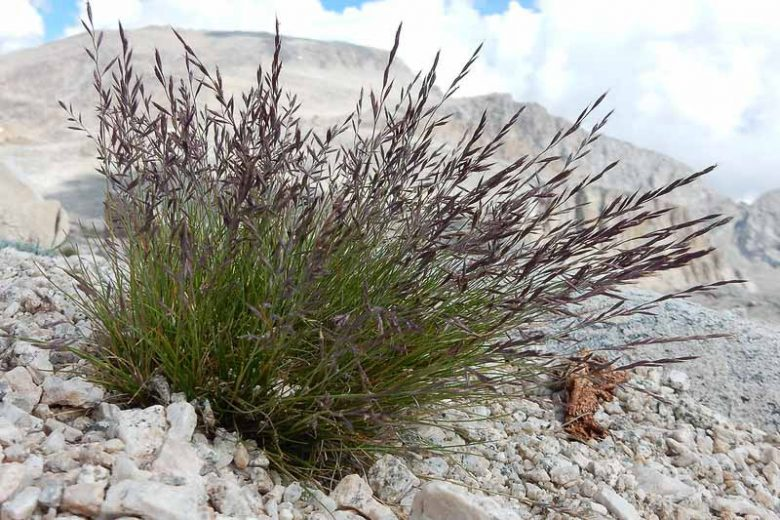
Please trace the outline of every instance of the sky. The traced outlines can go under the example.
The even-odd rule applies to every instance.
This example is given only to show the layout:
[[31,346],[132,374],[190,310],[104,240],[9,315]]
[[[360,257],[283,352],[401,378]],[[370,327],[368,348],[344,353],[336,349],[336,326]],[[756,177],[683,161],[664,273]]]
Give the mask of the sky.
[[[720,166],[708,179],[719,192],[740,200],[751,200],[764,191],[780,188],[780,1],[770,0],[488,0],[92,0],[97,26],[114,29],[119,17],[127,28],[158,24],[197,29],[270,31],[278,14],[283,34],[389,48],[398,22],[405,22],[399,57],[414,69],[426,68],[437,50],[443,50],[439,77],[447,84],[478,44],[485,43],[481,58],[460,93],[464,96],[508,91],[516,100],[538,102],[554,114],[573,119],[587,103],[608,89],[607,105],[616,111],[605,133],[669,155],[699,169],[716,162]],[[86,13],[82,0],[0,0],[0,53],[39,44],[79,32],[78,18]]]

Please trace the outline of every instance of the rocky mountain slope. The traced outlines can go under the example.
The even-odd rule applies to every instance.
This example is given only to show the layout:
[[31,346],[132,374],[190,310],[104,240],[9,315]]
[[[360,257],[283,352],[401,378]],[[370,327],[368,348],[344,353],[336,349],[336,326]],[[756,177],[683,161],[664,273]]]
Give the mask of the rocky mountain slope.
[[[93,103],[90,62],[81,48],[88,42],[84,34],[0,56],[0,156],[0,164],[44,195],[61,201],[74,220],[101,221],[103,183],[93,172],[93,151],[82,137],[65,129],[63,114],[55,102],[59,99],[83,110],[88,123]],[[771,193],[750,206],[738,204],[708,188],[705,180],[673,194],[662,203],[680,207],[661,224],[670,224],[716,212],[737,216],[733,224],[700,241],[702,246],[716,245],[718,252],[688,267],[644,285],[657,290],[679,289],[724,278],[747,277],[755,283],[721,292],[716,299],[703,300],[711,306],[742,307],[750,316],[780,321],[780,272],[777,239],[780,234],[780,222]],[[343,43],[286,38],[284,48],[284,85],[299,95],[302,102],[301,116],[304,122],[320,129],[339,120],[352,109],[360,89],[380,81],[387,56],[387,52]],[[663,155],[603,136],[580,164],[581,174],[592,172],[619,158],[621,165],[585,195],[590,204],[584,211],[594,214],[614,194],[657,187],[692,172],[691,168]],[[183,31],[183,35],[206,64],[219,64],[227,90],[238,93],[253,83],[258,63],[269,64],[273,47],[271,34]],[[566,122],[549,114],[543,107],[531,103],[496,158],[507,162],[521,154],[539,151]],[[521,105],[505,94],[452,99],[447,107],[453,114],[453,123],[446,130],[445,139],[457,139],[465,129],[475,124],[484,108],[490,115],[489,135]],[[152,84],[153,49],[158,47],[167,70],[180,75],[184,65],[180,45],[168,28],[152,27],[129,32],[138,71],[143,71]],[[109,32],[105,38],[104,55],[107,59],[117,51],[118,35]],[[408,81],[413,73],[401,63],[392,71],[400,85]],[[578,144],[578,135],[558,150],[565,152]]]

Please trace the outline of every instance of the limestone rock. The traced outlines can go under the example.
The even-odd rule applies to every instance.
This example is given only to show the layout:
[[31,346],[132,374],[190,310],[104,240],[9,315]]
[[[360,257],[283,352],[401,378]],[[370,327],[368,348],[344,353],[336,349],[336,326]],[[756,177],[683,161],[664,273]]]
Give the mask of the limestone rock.
[[411,520],[520,520],[520,516],[509,509],[501,507],[493,498],[481,497],[470,493],[464,488],[443,482],[433,481],[426,484],[415,497],[412,505]]
[[22,432],[17,426],[6,419],[0,416],[0,446],[9,446],[15,443],[21,442],[22,438]]
[[242,470],[247,468],[249,464],[249,455],[247,450],[243,443],[239,442],[236,446],[233,455],[233,462],[237,468]]
[[749,206],[735,225],[737,232],[737,243],[742,253],[749,258],[776,268],[780,268],[780,190],[774,190],[764,194]]
[[186,480],[199,480],[201,470],[203,463],[195,448],[188,442],[175,438],[168,438],[161,447],[157,456],[152,465],[151,471],[159,475],[164,475],[176,477]]
[[38,498],[38,502],[45,507],[57,508],[60,504],[64,490],[64,484],[63,480],[52,478],[45,478],[37,484],[41,487],[41,492]]
[[365,480],[358,475],[352,474],[343,478],[332,492],[331,496],[335,501],[339,509],[351,509],[357,511],[364,516],[372,520],[397,520],[396,515],[386,506],[377,501],[373,496],[371,488]]
[[27,471],[24,464],[16,463],[0,463],[0,504],[6,501],[25,485]]
[[191,439],[197,424],[197,415],[195,409],[190,403],[184,402],[174,402],[166,407],[166,416],[169,424],[169,428],[167,434],[168,438],[177,438],[189,442]]
[[160,404],[143,409],[122,410],[119,414],[117,432],[117,437],[125,443],[125,451],[133,460],[141,466],[151,462],[164,442],[167,425],[167,421],[164,408]]
[[59,244],[63,241],[69,230],[68,216],[59,202],[52,200],[45,200],[15,176],[0,165],[0,240],[24,242],[37,245],[44,248],[50,248]]
[[41,493],[39,488],[30,486],[18,493],[10,500],[4,503],[0,511],[0,519],[5,520],[26,520],[30,518],[36,507],[38,502],[38,498]]
[[36,385],[29,371],[24,367],[18,366],[0,377],[0,381],[5,381],[9,387],[9,391],[6,395],[5,399],[29,414],[40,401],[42,391],[40,387]]
[[613,516],[619,520],[642,520],[641,516],[633,505],[616,493],[614,489],[606,485],[602,485],[599,489],[598,493],[594,496],[594,500],[605,507]]
[[69,486],[64,489],[61,504],[62,509],[78,515],[89,516],[96,516],[99,514],[104,497],[106,482],[79,483]]
[[668,497],[675,501],[679,501],[691,495],[695,492],[694,488],[682,482],[678,479],[664,474],[652,465],[636,465],[631,469],[637,480],[637,484],[639,488],[649,494],[653,494]]
[[394,504],[399,503],[404,496],[415,486],[419,486],[420,482],[418,478],[412,473],[401,459],[388,454],[381,457],[370,469],[368,473],[368,481],[377,496],[386,503]]
[[76,377],[69,379],[64,379],[57,376],[49,376],[44,381],[42,403],[49,405],[61,405],[87,408],[96,406],[103,400],[104,394],[104,390],[100,387],[89,382],[80,377]]
[[148,519],[192,520],[206,517],[206,494],[195,486],[190,485],[180,486],[173,486],[157,482],[147,481],[123,480],[113,485],[109,488],[102,506],[102,514],[110,518],[122,516],[135,516]]
[[242,488],[238,484],[235,479],[223,478],[209,480],[207,487],[207,491],[210,501],[219,512],[225,515],[241,517],[248,517],[256,514],[262,511],[262,500],[254,507]]

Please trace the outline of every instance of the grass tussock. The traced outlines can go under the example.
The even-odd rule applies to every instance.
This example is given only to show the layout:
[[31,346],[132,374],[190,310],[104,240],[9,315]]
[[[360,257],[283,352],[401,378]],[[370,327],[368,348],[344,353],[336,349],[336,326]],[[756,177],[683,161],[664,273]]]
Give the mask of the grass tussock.
[[[706,170],[652,191],[617,197],[592,220],[576,220],[573,200],[615,165],[573,183],[569,178],[607,120],[598,122],[570,157],[553,156],[552,150],[581,127],[601,99],[555,136],[544,150],[499,167],[491,159],[523,112],[515,113],[496,135],[485,135],[486,115],[457,143],[447,148],[436,145],[437,131],[450,120],[442,105],[454,94],[476,58],[476,52],[440,98],[432,102],[437,66],[396,90],[389,74],[400,41],[397,36],[379,89],[359,98],[353,114],[321,135],[301,126],[297,100],[281,89],[281,39],[277,31],[274,57],[269,69],[258,68],[256,86],[236,98],[225,91],[219,71],[207,68],[181,37],[188,73],[178,80],[167,75],[158,54],[154,72],[160,95],[151,95],[133,67],[131,46],[120,25],[121,54],[106,61],[101,53],[102,34],[92,29],[91,16],[85,26],[93,42],[87,52],[95,64],[94,86],[99,97],[97,130],[89,130],[69,106],[70,124],[93,138],[107,186],[108,236],[96,244],[111,266],[111,276],[97,278],[83,262],[70,267],[83,292],[81,303],[96,326],[93,349],[82,353],[91,363],[92,377],[135,404],[150,404],[159,398],[151,382],[160,376],[190,399],[207,400],[219,423],[258,440],[280,466],[293,473],[323,476],[360,462],[372,450],[392,449],[388,440],[437,407],[494,397],[496,386],[534,381],[541,368],[531,347],[547,339],[551,320],[568,320],[556,334],[648,308],[628,308],[615,292],[621,285],[684,265],[709,251],[692,248],[693,239],[725,221],[715,215],[665,229],[653,225],[667,210],[644,210],[650,202],[699,178]],[[572,313],[577,303],[605,294],[616,304],[589,316]],[[206,91],[217,101],[206,108],[201,100]]]

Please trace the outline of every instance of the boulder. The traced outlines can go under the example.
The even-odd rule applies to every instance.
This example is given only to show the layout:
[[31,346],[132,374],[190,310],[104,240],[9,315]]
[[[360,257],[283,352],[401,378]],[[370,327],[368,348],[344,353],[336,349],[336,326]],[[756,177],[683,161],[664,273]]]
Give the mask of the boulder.
[[69,223],[67,215],[59,202],[52,200],[44,200],[28,186],[21,181],[12,173],[0,167],[0,240],[29,243],[45,248],[50,248],[60,244],[65,238],[69,229]]

